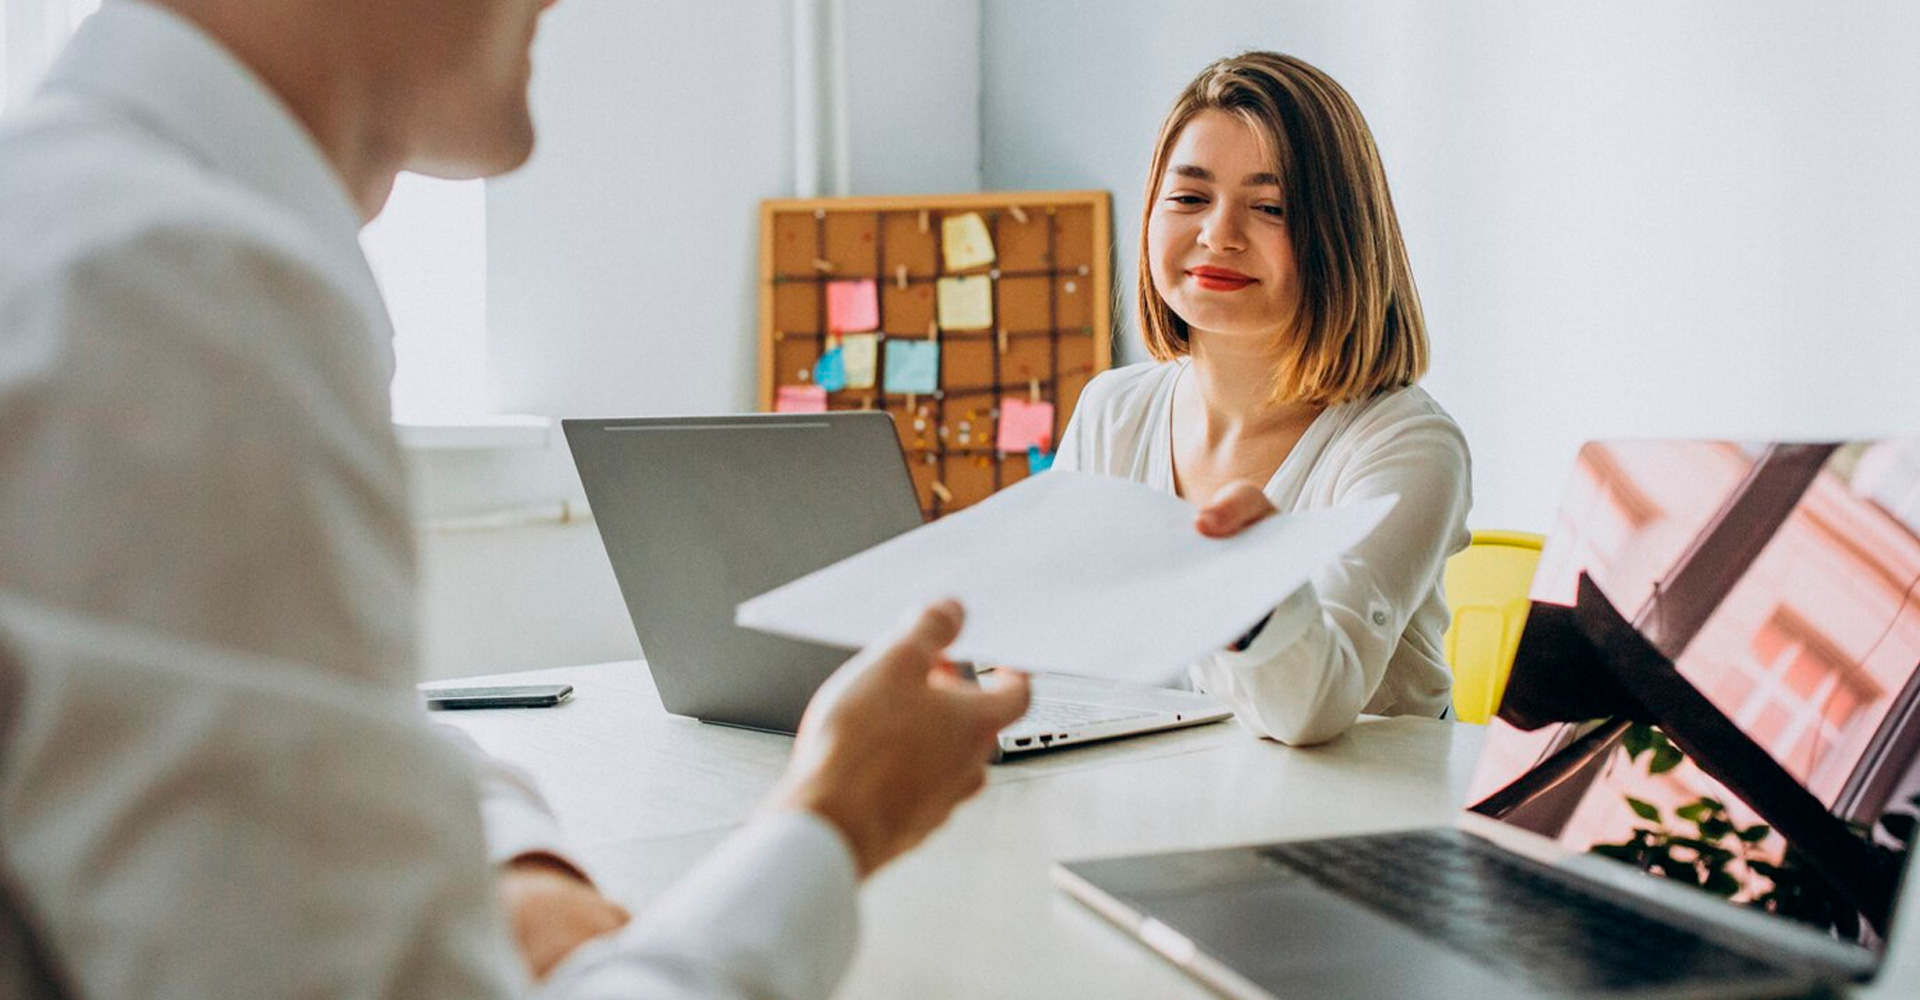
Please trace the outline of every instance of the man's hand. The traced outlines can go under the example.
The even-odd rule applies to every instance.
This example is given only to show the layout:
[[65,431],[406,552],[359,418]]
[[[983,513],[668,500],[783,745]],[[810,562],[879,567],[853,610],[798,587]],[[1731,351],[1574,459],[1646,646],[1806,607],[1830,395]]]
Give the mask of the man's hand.
[[1243,480],[1230,483],[1217,492],[1211,502],[1196,514],[1196,527],[1204,536],[1216,538],[1230,537],[1278,511],[1257,484]]
[[529,855],[509,861],[501,870],[501,888],[516,943],[535,979],[541,979],[580,944],[623,927],[631,917],[626,909],[607,899],[577,871],[553,858],[541,855]]
[[996,685],[985,689],[962,677],[941,654],[959,633],[964,614],[957,602],[945,601],[928,608],[891,644],[868,649],[839,669],[818,691],[802,720],[789,770],[773,797],[773,807],[811,810],[837,827],[847,837],[862,879],[917,844],[945,820],[955,806],[982,788],[999,731],[1025,713],[1029,698],[1027,677],[1010,671],[995,671]]

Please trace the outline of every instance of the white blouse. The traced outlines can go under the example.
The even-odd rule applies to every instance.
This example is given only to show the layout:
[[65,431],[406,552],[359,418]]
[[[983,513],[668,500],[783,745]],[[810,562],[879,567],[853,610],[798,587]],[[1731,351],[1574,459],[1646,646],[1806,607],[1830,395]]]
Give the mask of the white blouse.
[[[1189,666],[1194,686],[1226,701],[1248,729],[1287,744],[1310,744],[1331,740],[1363,713],[1439,717],[1449,704],[1451,681],[1441,642],[1450,617],[1440,583],[1445,560],[1470,541],[1465,521],[1471,502],[1468,447],[1456,423],[1424,390],[1412,386],[1329,408],[1318,416],[1263,489],[1280,513],[1326,508],[1393,493],[1401,501],[1373,534],[1283,602],[1246,650],[1215,652]],[[1175,383],[1190,361],[1136,364],[1102,373],[1086,386],[1060,444],[1054,467],[1116,475],[1174,494],[1170,415]]]

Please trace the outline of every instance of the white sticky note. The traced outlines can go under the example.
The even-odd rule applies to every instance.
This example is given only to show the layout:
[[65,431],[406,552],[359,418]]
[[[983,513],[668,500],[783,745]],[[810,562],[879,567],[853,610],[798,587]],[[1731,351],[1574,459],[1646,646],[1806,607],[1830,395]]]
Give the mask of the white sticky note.
[[982,217],[976,211],[963,214],[944,217],[942,221],[942,258],[946,269],[950,271],[964,270],[992,263],[995,259],[995,252],[988,228]]
[[985,329],[993,326],[992,279],[984,275],[940,278],[937,283],[937,321],[940,328],[950,330],[968,330]]
[[1312,576],[1374,530],[1399,498],[1383,497],[1336,509],[1271,517],[1230,539],[1205,538],[1194,527],[1195,508],[1186,501],[1126,480],[1085,473],[1055,471],[1026,479],[984,501],[743,603],[735,614],[739,626],[854,649],[891,635],[907,614],[940,598],[955,597],[966,607],[966,625],[948,654],[958,660],[1144,683],[1164,682],[1190,662],[1235,640]]
[[847,389],[869,389],[875,386],[878,347],[878,337],[874,334],[849,334],[842,338],[843,363]]

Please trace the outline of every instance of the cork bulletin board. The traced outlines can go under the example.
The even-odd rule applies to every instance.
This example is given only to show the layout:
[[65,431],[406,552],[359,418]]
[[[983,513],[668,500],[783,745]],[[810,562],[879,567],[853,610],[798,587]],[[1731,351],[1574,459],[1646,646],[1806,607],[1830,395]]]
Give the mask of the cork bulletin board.
[[1104,191],[993,193],[938,196],[769,200],[761,206],[759,407],[768,411],[885,409],[893,418],[924,512],[930,518],[967,507],[1047,466],[1083,387],[1111,361],[1110,198]]

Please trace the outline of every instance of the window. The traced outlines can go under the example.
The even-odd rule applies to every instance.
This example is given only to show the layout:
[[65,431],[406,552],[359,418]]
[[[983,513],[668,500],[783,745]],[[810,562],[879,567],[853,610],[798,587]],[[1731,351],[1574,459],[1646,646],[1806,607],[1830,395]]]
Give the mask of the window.
[[1877,685],[1858,670],[1853,661],[1822,638],[1796,615],[1781,608],[1751,637],[1745,659],[1737,668],[1740,682],[1708,693],[1735,722],[1742,725],[1788,769],[1804,780],[1813,774],[1826,754],[1835,748],[1843,730],[1861,708],[1881,695]]
[[486,308],[485,193],[482,181],[444,181],[403,173],[384,212],[362,232],[361,242],[388,305],[395,329],[396,372],[391,389],[395,422],[424,424],[470,423],[491,411],[485,336]]

